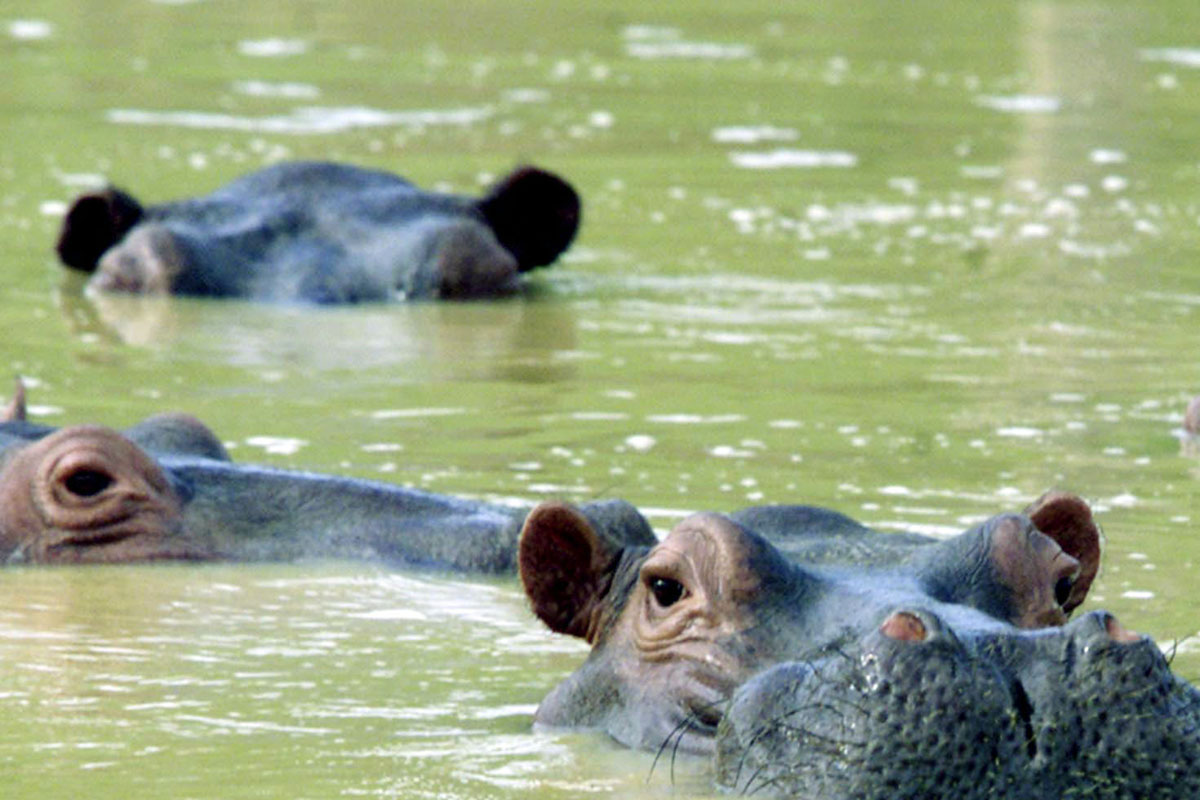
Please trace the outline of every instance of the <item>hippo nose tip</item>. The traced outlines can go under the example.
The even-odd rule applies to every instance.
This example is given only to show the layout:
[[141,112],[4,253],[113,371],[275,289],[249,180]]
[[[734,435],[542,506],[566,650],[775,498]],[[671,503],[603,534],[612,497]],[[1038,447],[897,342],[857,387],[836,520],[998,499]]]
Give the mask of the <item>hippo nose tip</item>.
[[894,640],[912,642],[924,642],[929,636],[928,630],[922,619],[915,614],[907,611],[895,611],[884,620],[879,629],[885,636]]
[[1104,623],[1107,634],[1114,641],[1120,643],[1134,643],[1142,640],[1142,635],[1123,627],[1114,615],[1107,615]]

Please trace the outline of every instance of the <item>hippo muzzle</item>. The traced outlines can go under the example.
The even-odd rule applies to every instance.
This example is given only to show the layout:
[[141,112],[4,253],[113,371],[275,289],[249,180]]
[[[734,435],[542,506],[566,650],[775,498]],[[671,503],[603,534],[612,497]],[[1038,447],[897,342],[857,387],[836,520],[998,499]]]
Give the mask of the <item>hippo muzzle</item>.
[[959,635],[931,614],[898,610],[858,643],[809,660],[779,663],[742,685],[732,698],[717,734],[716,780],[726,788],[745,794],[847,800],[918,798],[1003,798],[1010,800],[1200,797],[1200,692],[1172,674],[1164,656],[1149,638],[1127,632],[1106,612],[1092,612],[1061,628]]

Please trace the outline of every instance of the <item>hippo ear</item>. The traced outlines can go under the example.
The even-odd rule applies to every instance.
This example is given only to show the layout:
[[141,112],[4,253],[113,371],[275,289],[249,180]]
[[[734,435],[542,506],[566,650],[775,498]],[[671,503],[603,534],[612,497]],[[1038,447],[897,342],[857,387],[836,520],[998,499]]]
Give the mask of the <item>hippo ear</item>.
[[207,426],[191,415],[175,412],[170,412],[152,416],[124,431],[126,437],[150,453],[160,455],[192,456],[227,462],[231,460],[227,451],[218,437]]
[[578,195],[568,183],[554,174],[532,167],[521,167],[497,183],[479,203],[479,208],[499,242],[515,257],[522,272],[552,263],[572,242],[579,224],[581,207]]
[[1080,565],[1078,574],[1062,607],[1067,614],[1082,603],[1099,569],[1101,554],[1101,534],[1087,503],[1076,495],[1059,492],[1048,492],[1031,504],[1024,512],[1039,530],[1055,541],[1063,551],[1077,560]]
[[68,267],[87,272],[93,272],[104,252],[121,240],[124,236],[142,217],[144,212],[141,206],[133,197],[118,189],[111,187],[101,192],[84,195],[76,199],[64,218],[56,248],[61,261]]
[[612,566],[619,552],[605,542],[581,513],[564,503],[546,502],[531,510],[522,530],[518,547],[518,565],[520,578],[536,615],[553,631],[591,640],[595,633],[593,619],[612,572]]
[[26,396],[24,382],[18,377],[15,381],[13,396],[5,407],[0,412],[0,422],[26,421],[27,413]]

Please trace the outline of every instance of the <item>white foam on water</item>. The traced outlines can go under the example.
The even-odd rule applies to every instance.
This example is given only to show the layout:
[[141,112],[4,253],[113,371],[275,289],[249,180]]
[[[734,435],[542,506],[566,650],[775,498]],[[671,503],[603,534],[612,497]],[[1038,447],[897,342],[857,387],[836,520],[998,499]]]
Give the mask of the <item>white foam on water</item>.
[[736,151],[729,154],[730,161],[736,166],[749,169],[814,168],[851,168],[858,165],[857,155],[843,151],[800,150],[794,149],[776,149],[769,151]]
[[1140,50],[1139,56],[1146,61],[1163,62],[1185,67],[1200,68],[1200,48],[1190,48],[1171,47],[1167,48],[1152,48]]
[[1016,95],[981,95],[976,98],[976,103],[983,107],[1006,113],[1036,114],[1057,113],[1061,107],[1061,99],[1055,96],[1044,95],[1018,94]]
[[712,134],[713,141],[721,143],[756,144],[763,142],[794,141],[799,138],[799,133],[794,129],[764,125],[748,126],[726,126],[713,129]]
[[158,111],[142,109],[110,109],[106,115],[108,121],[115,124],[171,127],[281,134],[333,134],[360,128],[445,126],[468,126],[486,119],[493,113],[490,108],[428,109],[389,111],[365,107],[299,107],[286,115],[242,116],[218,112],[198,111]]
[[34,41],[48,38],[53,34],[54,28],[49,21],[34,19],[19,19],[11,21],[8,25],[8,33],[11,38],[24,41]]
[[295,82],[274,82],[258,80],[242,80],[233,82],[232,87],[236,93],[254,97],[297,99],[314,99],[320,96],[319,88],[310,84]]
[[244,40],[238,43],[238,51],[244,56],[274,58],[301,55],[308,51],[309,45],[307,41],[299,39],[270,38],[259,40]]

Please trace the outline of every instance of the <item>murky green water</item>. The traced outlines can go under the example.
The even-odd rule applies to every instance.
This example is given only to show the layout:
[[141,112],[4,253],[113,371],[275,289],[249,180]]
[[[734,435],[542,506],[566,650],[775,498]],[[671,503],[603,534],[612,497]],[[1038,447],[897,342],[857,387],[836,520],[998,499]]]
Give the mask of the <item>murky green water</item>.
[[[625,496],[665,527],[686,510],[786,501],[830,505],[881,527],[949,532],[1057,486],[1085,494],[1101,512],[1109,546],[1095,598],[1132,627],[1180,644],[1177,669],[1200,679],[1196,605],[1200,461],[1182,456],[1174,431],[1200,376],[1194,341],[1200,314],[1200,9],[1190,2],[853,3],[838,11],[822,3],[398,3],[8,0],[0,6],[0,256],[0,366],[28,377],[39,420],[127,425],[156,410],[187,409],[207,420],[244,460],[379,478],[453,494],[499,498]],[[4,797],[467,797],[704,796],[703,765],[662,765],[591,736],[532,735],[528,718],[539,697],[581,659],[582,648],[542,633],[511,583],[386,573],[354,564],[16,571],[0,575],[0,794]],[[495,304],[310,310],[221,303],[83,297],[50,252],[59,213],[80,188],[108,176],[150,202],[206,190],[266,162],[288,157],[334,158],[393,169],[426,185],[470,192],[519,161],[536,162],[569,176],[585,196],[585,230],[566,261],[536,280],[527,297]]]

